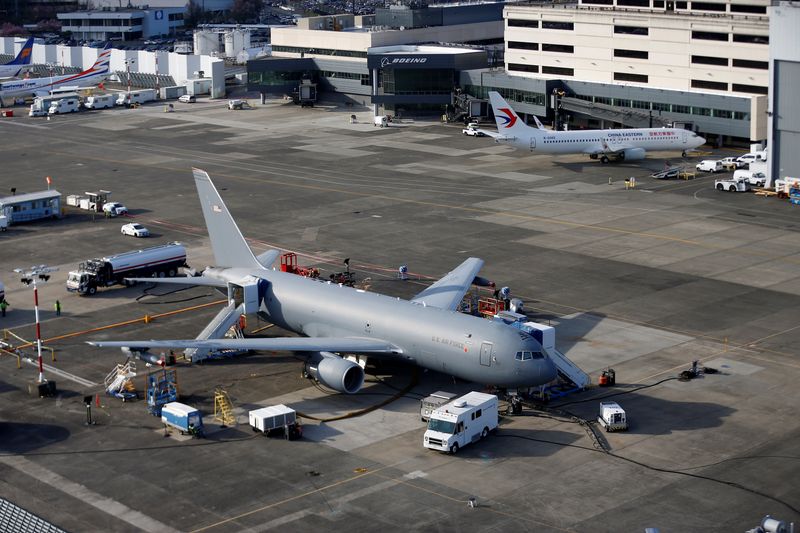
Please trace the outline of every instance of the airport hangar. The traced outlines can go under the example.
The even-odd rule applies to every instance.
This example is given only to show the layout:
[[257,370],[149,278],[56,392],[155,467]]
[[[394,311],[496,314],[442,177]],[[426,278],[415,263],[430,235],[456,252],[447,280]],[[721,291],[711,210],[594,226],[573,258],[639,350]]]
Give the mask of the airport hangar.
[[[604,31],[613,32],[613,17],[646,17],[645,25],[714,23],[735,24],[738,31],[763,37],[769,33],[767,16],[692,14],[691,9],[682,12],[615,6],[605,9],[574,3],[556,6],[535,6],[495,4],[411,9],[395,6],[390,17],[378,10],[374,16],[339,15],[301,19],[296,27],[276,28],[272,34],[273,57],[248,61],[248,90],[267,95],[291,94],[303,78],[316,82],[325,99],[347,100],[359,105],[379,105],[376,114],[416,113],[443,114],[451,104],[449,116],[457,119],[473,114],[463,96],[486,100],[488,91],[496,90],[507,99],[522,116],[535,115],[555,120],[555,109],[566,109],[559,121],[582,127],[603,128],[615,123],[631,127],[663,126],[673,122],[721,141],[762,142],[767,139],[766,76],[759,74],[757,92],[734,92],[732,83],[716,86],[692,84],[690,78],[707,65],[691,66],[691,31],[680,28],[670,46],[681,51],[673,60],[687,63],[669,75],[680,81],[669,85],[653,80],[628,81],[596,75],[566,65],[581,60],[581,53],[592,54],[596,50],[576,44],[590,39],[580,31],[581,26],[607,26]],[[769,47],[759,43],[711,43],[729,56],[743,46],[752,48],[747,66],[767,64]],[[704,75],[710,79],[724,71],[729,76],[753,77],[753,68],[730,65],[724,68],[717,66]],[[616,57],[607,62],[627,71],[652,60]],[[630,46],[656,58],[656,51],[644,52],[648,47],[659,48],[657,39],[634,35],[642,41]],[[410,60],[406,63],[381,63],[383,54],[402,54]],[[520,30],[529,32],[535,29],[539,33],[520,49]],[[486,52],[486,62],[478,66],[479,57],[464,53],[465,47]],[[555,66],[525,65],[523,61],[538,62],[542,56]],[[578,20],[563,26],[548,26],[565,17]],[[452,55],[471,61],[445,60],[449,49]],[[433,43],[436,49],[436,61],[426,48]],[[530,27],[520,27],[521,11]],[[553,95],[562,94],[568,98],[557,100]],[[612,33],[607,42],[620,39]],[[443,14],[432,17],[428,10]]]

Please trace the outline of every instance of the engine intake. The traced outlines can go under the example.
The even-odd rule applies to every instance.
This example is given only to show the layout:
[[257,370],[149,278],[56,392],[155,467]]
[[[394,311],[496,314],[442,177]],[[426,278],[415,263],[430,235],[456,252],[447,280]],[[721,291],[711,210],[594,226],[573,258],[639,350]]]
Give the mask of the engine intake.
[[357,393],[363,385],[365,377],[364,371],[358,364],[348,360],[343,359],[335,354],[323,352],[319,359],[310,361],[306,364],[306,372],[312,377],[327,387],[337,391],[349,394]]

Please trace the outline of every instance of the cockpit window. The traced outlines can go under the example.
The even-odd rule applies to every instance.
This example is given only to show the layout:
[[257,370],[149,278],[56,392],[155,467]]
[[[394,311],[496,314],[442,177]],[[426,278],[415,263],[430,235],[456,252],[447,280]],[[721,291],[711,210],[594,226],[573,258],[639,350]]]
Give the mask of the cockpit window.
[[537,351],[536,352],[528,351],[521,351],[516,353],[515,358],[516,360],[525,361],[536,359],[543,359],[544,357],[542,353]]
[[519,351],[521,352],[516,352],[515,360],[523,360],[523,352]]

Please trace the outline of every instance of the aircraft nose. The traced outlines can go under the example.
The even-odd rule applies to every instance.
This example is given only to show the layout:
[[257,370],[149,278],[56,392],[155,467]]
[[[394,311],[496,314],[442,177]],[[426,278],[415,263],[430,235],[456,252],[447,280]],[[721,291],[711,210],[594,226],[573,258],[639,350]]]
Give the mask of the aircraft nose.
[[552,360],[548,356],[539,366],[539,378],[542,383],[546,383],[554,380],[557,376],[557,369],[555,365]]
[[706,144],[706,139],[700,136],[698,136],[697,142],[698,142],[697,146],[701,146],[705,144]]

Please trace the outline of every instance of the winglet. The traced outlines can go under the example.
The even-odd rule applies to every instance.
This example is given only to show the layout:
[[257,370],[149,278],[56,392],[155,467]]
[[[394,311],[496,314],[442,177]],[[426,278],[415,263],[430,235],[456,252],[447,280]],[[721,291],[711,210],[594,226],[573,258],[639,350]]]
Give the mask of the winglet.
[[194,168],[193,173],[200,201],[216,262],[216,266],[223,267],[239,267],[259,269],[266,269],[256,258],[244,238],[209,176],[205,171]]

